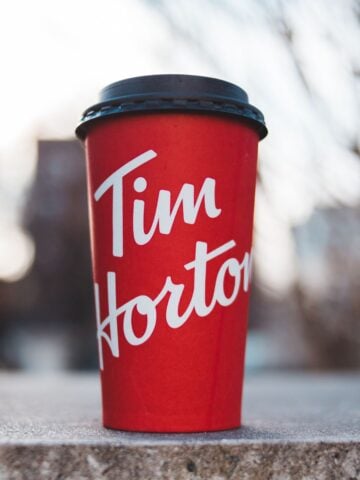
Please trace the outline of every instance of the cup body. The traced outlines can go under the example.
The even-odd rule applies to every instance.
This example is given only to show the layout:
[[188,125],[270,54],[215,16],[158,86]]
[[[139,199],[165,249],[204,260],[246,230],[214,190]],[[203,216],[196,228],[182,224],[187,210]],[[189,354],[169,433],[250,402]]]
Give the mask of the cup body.
[[241,403],[249,291],[258,134],[250,125],[231,116],[184,112],[154,112],[129,114],[104,120],[93,125],[85,140],[87,167],[91,238],[104,425],[111,428],[133,431],[170,432],[212,431],[238,427],[241,422]]

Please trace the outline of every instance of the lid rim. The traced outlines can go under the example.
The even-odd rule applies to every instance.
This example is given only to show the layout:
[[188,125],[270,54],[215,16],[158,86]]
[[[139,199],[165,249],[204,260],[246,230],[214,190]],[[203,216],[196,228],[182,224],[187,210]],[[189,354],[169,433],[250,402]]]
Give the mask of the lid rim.
[[205,108],[186,108],[179,106],[178,108],[172,107],[169,108],[165,106],[163,107],[150,109],[136,108],[116,112],[112,111],[100,114],[99,112],[91,116],[91,118],[81,121],[74,131],[80,140],[84,141],[89,130],[90,124],[96,123],[100,120],[104,120],[122,116],[127,114],[136,113],[142,113],[146,114],[171,112],[188,113],[197,113],[215,115],[222,115],[238,119],[240,121],[249,122],[254,128],[258,132],[260,140],[261,140],[267,136],[268,132],[266,125],[263,123],[250,116],[242,115],[236,112],[217,110],[212,110]]

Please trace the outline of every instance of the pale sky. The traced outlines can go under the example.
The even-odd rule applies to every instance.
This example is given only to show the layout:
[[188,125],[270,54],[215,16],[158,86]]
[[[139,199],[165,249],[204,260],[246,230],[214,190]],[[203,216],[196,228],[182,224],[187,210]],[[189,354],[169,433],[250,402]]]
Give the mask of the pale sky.
[[353,81],[351,68],[360,69],[358,46],[360,42],[359,29],[351,13],[351,0],[302,0],[291,2],[286,16],[293,29],[296,51],[311,89],[310,97],[300,80],[288,50],[276,28],[276,18],[265,11],[261,3],[253,0],[229,1],[237,15],[232,15],[219,7],[223,2],[181,0],[166,3],[170,14],[186,34],[205,46],[194,45],[175,33],[149,2],[138,0],[67,0],[49,2],[44,0],[13,0],[0,5],[1,84],[0,95],[1,112],[0,159],[0,278],[11,281],[20,278],[30,266],[34,252],[32,240],[17,226],[25,189],[30,184],[36,164],[36,139],[71,137],[81,113],[89,105],[96,102],[99,89],[116,80],[138,75],[161,73],[185,73],[215,76],[240,84],[249,94],[250,100],[264,112],[270,133],[260,146],[260,167],[266,192],[259,191],[256,206],[256,230],[255,241],[258,269],[263,281],[279,291],[285,291],[295,277],[294,244],[289,227],[307,220],[315,205],[332,204],[334,198],[351,205],[360,200],[360,166],[355,156],[346,147],[357,139],[359,128],[359,93]]

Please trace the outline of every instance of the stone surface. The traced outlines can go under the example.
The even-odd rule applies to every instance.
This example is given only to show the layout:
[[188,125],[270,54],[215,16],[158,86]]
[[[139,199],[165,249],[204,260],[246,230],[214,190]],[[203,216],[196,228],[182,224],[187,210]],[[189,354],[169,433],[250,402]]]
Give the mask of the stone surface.
[[58,376],[0,375],[0,480],[20,480],[45,479],[57,480],[108,479],[167,479],[171,480],[194,479],[260,479],[284,480],[301,479],[360,479],[360,376],[355,374],[329,375],[267,373],[247,375],[244,396],[243,427],[237,430],[204,434],[145,434],[110,431],[102,428],[100,421],[100,404],[98,379],[96,375],[64,375]]

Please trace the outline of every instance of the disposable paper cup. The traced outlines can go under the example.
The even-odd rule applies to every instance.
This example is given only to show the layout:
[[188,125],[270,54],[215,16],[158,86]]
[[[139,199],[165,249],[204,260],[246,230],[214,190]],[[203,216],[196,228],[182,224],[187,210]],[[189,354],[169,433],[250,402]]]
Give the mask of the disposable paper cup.
[[244,357],[251,269],[253,214],[258,141],[267,134],[262,114],[248,102],[247,94],[235,85],[216,79],[183,75],[159,75],[122,80],[102,90],[101,102],[86,111],[76,131],[86,148],[92,255],[104,425],[113,429],[156,432],[186,432],[230,429],[240,426]]

